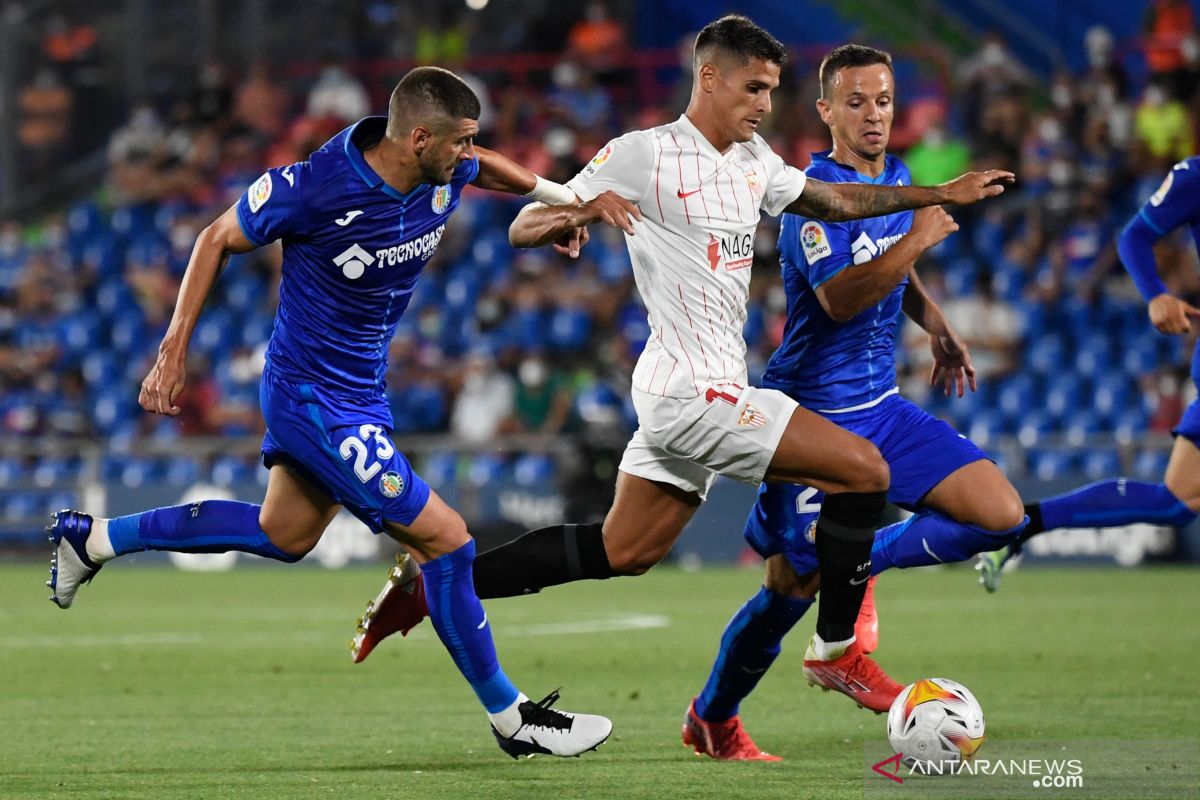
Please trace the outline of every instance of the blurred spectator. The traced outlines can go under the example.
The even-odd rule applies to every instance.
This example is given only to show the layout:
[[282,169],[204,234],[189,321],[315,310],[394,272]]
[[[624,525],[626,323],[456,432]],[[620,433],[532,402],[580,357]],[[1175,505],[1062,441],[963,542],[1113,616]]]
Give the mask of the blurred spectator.
[[[969,346],[974,366],[980,379],[991,379],[1008,375],[1017,367],[1022,331],[1020,317],[1012,305],[996,297],[990,272],[983,272],[977,281],[974,294],[945,300],[941,306],[947,320]],[[924,369],[932,360],[928,356],[921,365]]]
[[929,185],[945,182],[970,170],[970,152],[966,143],[949,135],[943,125],[941,119],[929,127],[919,141],[909,150],[904,159],[911,173],[914,185]]
[[1197,53],[1197,35],[1196,24],[1189,0],[1150,0],[1143,22],[1145,59],[1152,74],[1166,79],[1165,86],[1179,96],[1190,94],[1194,87],[1185,87],[1184,82],[1188,72],[1195,68]]
[[20,115],[18,129],[18,140],[23,149],[24,172],[27,176],[38,175],[57,165],[57,160],[65,155],[63,148],[67,142],[70,129],[73,99],[70,90],[49,67],[39,70],[31,83],[21,91],[18,101]]
[[234,121],[270,139],[276,137],[284,128],[289,102],[286,90],[272,78],[270,65],[263,59],[257,59],[251,63],[248,75],[238,87],[234,96],[233,115]]
[[1160,83],[1151,83],[1146,89],[1135,115],[1135,139],[1136,155],[1145,170],[1164,172],[1173,163],[1187,157],[1195,152],[1193,136],[1188,110],[1182,102],[1171,97],[1165,86]]
[[474,444],[481,444],[493,438],[500,432],[502,424],[514,411],[515,391],[514,382],[510,376],[498,370],[493,357],[484,353],[475,353],[468,359],[450,421],[450,431],[463,441]]
[[325,65],[322,69],[317,81],[309,92],[307,104],[307,114],[316,117],[328,116],[346,123],[354,122],[369,114],[371,109],[369,96],[364,86],[339,63],[333,62]]
[[960,65],[957,75],[961,87],[960,100],[964,109],[968,132],[974,135],[986,132],[985,118],[990,106],[999,101],[1010,101],[1034,83],[1033,77],[1029,70],[1012,53],[1002,35],[997,32],[990,32],[985,37],[979,50]]
[[517,371],[518,380],[513,403],[513,412],[502,428],[509,432],[559,433],[566,427],[571,409],[572,397],[566,378],[555,370],[539,354],[532,354],[522,360]]
[[567,36],[567,53],[575,57],[586,67],[600,74],[602,78],[613,69],[625,46],[626,38],[625,32],[620,22],[612,17],[607,4],[598,0],[594,0],[587,5],[584,17],[572,26]]

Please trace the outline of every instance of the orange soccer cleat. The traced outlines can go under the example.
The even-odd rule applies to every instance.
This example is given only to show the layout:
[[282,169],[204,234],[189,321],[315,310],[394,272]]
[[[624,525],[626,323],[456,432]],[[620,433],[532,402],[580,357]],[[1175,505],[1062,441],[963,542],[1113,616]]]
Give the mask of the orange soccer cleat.
[[885,713],[903,689],[901,685],[892,680],[875,661],[866,655],[856,640],[848,646],[841,656],[828,660],[817,660],[811,641],[803,663],[803,672],[810,685],[819,686],[825,690],[834,690],[847,695],[861,707],[880,713]]
[[419,566],[408,554],[399,554],[397,558],[397,565],[390,569],[387,582],[374,600],[369,603],[363,615],[358,621],[357,632],[351,643],[352,658],[354,663],[362,662],[382,640],[397,632],[405,635],[428,615],[424,592],[424,584]]
[[732,761],[741,760],[776,762],[784,759],[760,750],[743,727],[738,716],[724,722],[707,722],[696,716],[694,699],[686,714],[682,729],[682,739],[685,746],[692,747],[697,755],[707,755],[715,759]]
[[867,654],[874,652],[878,646],[878,617],[875,604],[874,591],[877,576],[873,576],[867,581],[866,590],[855,626],[855,637],[863,652]]

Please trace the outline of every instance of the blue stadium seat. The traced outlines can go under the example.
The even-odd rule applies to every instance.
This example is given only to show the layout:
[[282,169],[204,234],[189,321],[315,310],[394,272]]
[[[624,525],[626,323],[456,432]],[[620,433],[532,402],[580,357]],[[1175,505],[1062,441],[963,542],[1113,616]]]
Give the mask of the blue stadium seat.
[[184,457],[168,459],[163,475],[165,481],[172,486],[183,488],[191,486],[199,480],[200,474],[199,467],[195,459]]
[[998,392],[996,405],[1007,418],[1019,421],[1028,411],[1042,406],[1039,382],[1035,377],[1027,373],[1019,373],[1005,381]]
[[1083,395],[1084,383],[1080,378],[1069,373],[1065,373],[1057,377],[1050,379],[1044,400],[1045,409],[1053,415],[1058,420],[1069,421],[1071,416],[1079,409]]
[[1161,449],[1146,449],[1138,452],[1134,459],[1132,471],[1133,476],[1141,480],[1155,482],[1161,481],[1164,477],[1170,456],[1170,451]]
[[1066,365],[1069,349],[1064,336],[1052,330],[1048,330],[1036,337],[1027,351],[1025,357],[1025,362],[1037,375],[1050,376],[1060,373]]
[[549,487],[553,485],[555,480],[555,461],[552,456],[542,453],[527,453],[518,457],[515,461],[512,468],[515,481],[521,486],[529,488]]
[[1114,419],[1113,432],[1117,440],[1123,442],[1136,441],[1144,437],[1149,423],[1149,414],[1139,406],[1132,406],[1120,412]]
[[80,473],[81,465],[78,458],[51,457],[43,457],[38,460],[31,473],[34,484],[40,488],[49,489],[77,480]]
[[41,516],[43,512],[42,498],[33,493],[21,492],[9,495],[3,499],[0,514],[4,520],[12,522],[34,518]]
[[432,487],[436,490],[440,487],[447,487],[454,486],[457,480],[458,468],[458,455],[453,452],[435,452],[430,454],[425,458],[419,473],[426,481]]
[[478,487],[500,481],[508,473],[506,462],[500,457],[493,454],[487,453],[477,455],[472,458],[468,471],[468,478],[470,483]]
[[1101,433],[1107,432],[1111,427],[1108,423],[1107,418],[1088,408],[1076,408],[1064,421],[1065,425],[1064,430],[1069,442],[1074,445],[1079,445],[1086,441],[1088,437]]
[[994,410],[986,410],[974,415],[966,429],[966,436],[978,446],[985,449],[990,444],[997,440],[1000,436],[1006,433],[1008,428],[1006,417],[1001,412]]
[[586,348],[590,340],[592,327],[591,317],[585,309],[577,307],[560,307],[552,312],[549,329],[549,342],[551,349],[560,352],[577,352]]
[[1130,378],[1118,371],[1105,374],[1097,378],[1092,394],[1092,407],[1101,416],[1111,420],[1129,406],[1134,396],[1133,385]]
[[10,487],[16,485],[20,480],[24,473],[24,467],[19,459],[11,458],[0,458],[0,487]]
[[209,478],[214,485],[225,487],[231,487],[251,482],[254,466],[244,458],[231,456],[223,456],[214,460],[210,471]]
[[1119,452],[1114,448],[1099,448],[1083,453],[1082,468],[1089,480],[1099,480],[1116,476],[1122,473],[1122,466]]
[[1039,449],[1028,452],[1029,470],[1039,479],[1045,481],[1059,479],[1071,473],[1076,467],[1076,458],[1074,454],[1060,449]]
[[1114,347],[1108,336],[1101,332],[1095,332],[1087,335],[1079,341],[1074,361],[1074,371],[1081,376],[1088,378],[1093,378],[1112,369]]
[[1060,428],[1057,420],[1047,411],[1038,409],[1022,413],[1017,421],[1018,425],[1017,434],[1018,440],[1023,447],[1034,447],[1047,434],[1055,432]]

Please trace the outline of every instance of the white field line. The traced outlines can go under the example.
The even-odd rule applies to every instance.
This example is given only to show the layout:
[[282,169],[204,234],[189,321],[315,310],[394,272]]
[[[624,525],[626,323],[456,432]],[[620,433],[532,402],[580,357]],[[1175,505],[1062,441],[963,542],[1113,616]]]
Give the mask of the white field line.
[[[171,631],[135,634],[80,634],[9,636],[0,637],[0,649],[16,648],[89,647],[214,646],[244,644],[321,642],[329,640],[329,634],[310,632],[249,632],[225,634]],[[495,630],[499,638],[577,635],[584,635],[611,632],[665,628],[671,625],[667,616],[629,614],[606,618],[553,623],[503,625]],[[434,638],[431,625],[423,625],[409,634],[409,639]]]

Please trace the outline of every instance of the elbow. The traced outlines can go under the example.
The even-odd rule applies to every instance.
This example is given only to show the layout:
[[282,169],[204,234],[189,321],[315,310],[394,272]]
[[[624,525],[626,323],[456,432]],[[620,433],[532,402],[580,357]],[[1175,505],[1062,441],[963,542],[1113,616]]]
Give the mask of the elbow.
[[510,227],[508,233],[508,238],[510,245],[515,248],[528,248],[532,246],[530,237],[527,231],[523,230],[515,221]]

